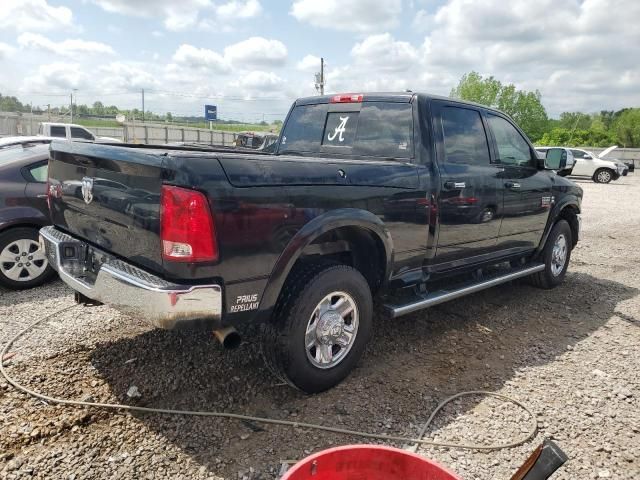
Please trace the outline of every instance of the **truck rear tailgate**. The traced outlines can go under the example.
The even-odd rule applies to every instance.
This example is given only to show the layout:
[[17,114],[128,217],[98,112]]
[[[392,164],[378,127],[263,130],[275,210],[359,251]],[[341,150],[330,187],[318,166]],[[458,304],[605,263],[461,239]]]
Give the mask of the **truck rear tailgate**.
[[118,256],[126,257],[129,261],[157,272],[162,272],[162,263],[160,241],[160,195],[162,183],[163,152],[153,150],[139,151],[129,148],[92,144],[65,142],[52,142],[49,169],[50,206],[53,224],[67,232]]

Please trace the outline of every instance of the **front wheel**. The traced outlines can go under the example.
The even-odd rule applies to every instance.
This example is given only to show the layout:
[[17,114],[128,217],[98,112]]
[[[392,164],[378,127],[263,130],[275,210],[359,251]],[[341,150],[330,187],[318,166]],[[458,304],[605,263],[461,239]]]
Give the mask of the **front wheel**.
[[291,385],[307,393],[317,393],[328,389],[338,384],[349,374],[363,354],[371,334],[372,314],[372,295],[366,279],[355,269],[349,266],[330,264],[309,264],[297,268],[289,278],[282,292],[271,321],[264,325],[262,334],[263,352],[266,363],[277,376]]
[[562,283],[565,277],[570,259],[572,246],[572,234],[570,226],[566,220],[560,220],[553,226],[541,255],[545,265],[545,269],[531,276],[532,284],[540,288],[550,289],[555,287]]
[[613,175],[611,171],[608,169],[604,168],[596,171],[593,178],[594,182],[599,183],[609,183],[613,179]]

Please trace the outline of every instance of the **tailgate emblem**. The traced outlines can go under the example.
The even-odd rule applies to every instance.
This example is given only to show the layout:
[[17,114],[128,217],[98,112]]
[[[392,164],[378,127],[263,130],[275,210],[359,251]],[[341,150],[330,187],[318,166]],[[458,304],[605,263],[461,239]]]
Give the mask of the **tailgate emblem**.
[[93,199],[93,191],[94,179],[89,177],[84,177],[82,180],[82,185],[81,190],[84,200],[87,205],[91,203]]

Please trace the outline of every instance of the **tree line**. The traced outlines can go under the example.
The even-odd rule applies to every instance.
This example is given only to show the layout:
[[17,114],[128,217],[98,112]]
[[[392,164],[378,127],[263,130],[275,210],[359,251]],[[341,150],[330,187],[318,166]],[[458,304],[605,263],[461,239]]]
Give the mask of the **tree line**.
[[549,118],[543,105],[539,91],[517,90],[513,84],[503,84],[492,76],[484,78],[475,71],[462,76],[457,86],[452,89],[450,96],[474,102],[501,110],[513,118],[534,143],[541,145],[607,147],[615,144],[625,147],[640,147],[640,108],[627,108],[616,111],[601,111],[597,113],[563,112],[557,120]]

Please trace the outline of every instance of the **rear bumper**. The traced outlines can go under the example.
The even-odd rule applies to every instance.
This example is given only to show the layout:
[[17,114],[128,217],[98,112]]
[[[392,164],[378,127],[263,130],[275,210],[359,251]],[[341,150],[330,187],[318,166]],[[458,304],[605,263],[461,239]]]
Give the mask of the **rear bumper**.
[[73,289],[91,299],[111,306],[129,315],[143,318],[156,327],[170,329],[179,324],[200,320],[205,320],[220,324],[222,309],[222,289],[220,285],[185,285],[171,283],[97,249],[93,249],[94,253],[104,259],[96,275],[88,276],[84,266],[84,257],[85,243],[49,225],[40,230],[40,241],[44,248],[50,264],[58,273],[63,281]]

